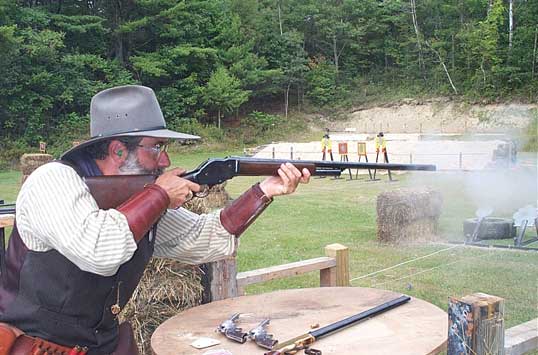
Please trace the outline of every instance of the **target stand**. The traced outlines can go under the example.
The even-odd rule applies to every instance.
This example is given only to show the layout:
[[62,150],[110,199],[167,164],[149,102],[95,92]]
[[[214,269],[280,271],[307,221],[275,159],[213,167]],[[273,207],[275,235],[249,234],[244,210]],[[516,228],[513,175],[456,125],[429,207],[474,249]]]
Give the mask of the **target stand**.
[[[342,142],[338,143],[338,150],[340,157],[340,161],[343,162],[349,162],[348,153],[348,146],[347,142]],[[347,169],[349,173],[349,180],[353,180],[351,169]],[[342,177],[338,176],[334,178],[336,179],[340,179]]]
[[[366,150],[366,142],[358,142],[357,145],[358,159],[359,163],[364,156],[364,158],[366,163],[368,163],[368,158]],[[372,175],[371,169],[368,169],[369,179],[374,181],[374,177]],[[356,169],[355,179],[359,180],[358,179],[358,177],[359,169]]]

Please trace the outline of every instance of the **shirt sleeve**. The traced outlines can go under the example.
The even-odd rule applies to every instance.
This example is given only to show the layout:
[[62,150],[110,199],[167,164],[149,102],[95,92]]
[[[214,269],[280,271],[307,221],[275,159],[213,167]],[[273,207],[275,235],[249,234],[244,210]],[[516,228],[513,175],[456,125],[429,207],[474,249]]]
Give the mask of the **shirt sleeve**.
[[16,213],[17,227],[22,240],[30,250],[41,252],[55,249],[84,271],[106,276],[114,275],[121,265],[129,260],[137,249],[137,245],[129,228],[126,217],[115,209],[100,210],[86,185],[77,173],[70,167],[60,163],[53,162],[44,165],[35,170],[24,183],[16,201]]
[[154,254],[156,256],[173,258],[187,264],[197,264],[211,262],[233,254],[235,246],[235,237],[231,234],[227,232],[220,222],[220,210],[212,213],[199,215],[185,209],[181,208],[176,210],[168,210],[158,223]]

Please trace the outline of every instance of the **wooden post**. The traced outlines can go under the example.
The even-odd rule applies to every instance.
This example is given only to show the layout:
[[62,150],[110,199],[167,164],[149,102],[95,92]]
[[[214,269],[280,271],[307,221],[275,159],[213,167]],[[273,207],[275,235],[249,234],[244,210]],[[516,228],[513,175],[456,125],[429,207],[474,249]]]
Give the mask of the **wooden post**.
[[448,354],[504,355],[504,299],[494,296],[482,293],[476,293],[459,299],[451,297],[449,299],[448,315],[449,319],[448,342]]
[[275,159],[275,148],[273,145],[272,150],[272,159]]
[[231,257],[225,259],[203,265],[204,274],[202,278],[202,283],[204,287],[202,298],[202,303],[208,303],[229,298],[238,296],[237,279],[236,280],[237,270],[235,257]]
[[293,146],[290,146],[290,159],[293,160],[294,159],[293,156]]
[[[203,274],[201,282],[204,288],[202,296],[202,303],[208,303],[229,298],[238,296],[239,294],[237,280],[237,267],[235,258],[236,256],[235,252],[232,256],[215,262],[204,264],[201,267]],[[237,251],[238,241],[236,238],[235,243],[235,249]]]
[[325,269],[320,271],[320,287],[350,286],[349,277],[349,248],[337,243],[328,245],[325,248],[325,252],[326,256],[334,258],[336,261],[336,266],[333,268]]

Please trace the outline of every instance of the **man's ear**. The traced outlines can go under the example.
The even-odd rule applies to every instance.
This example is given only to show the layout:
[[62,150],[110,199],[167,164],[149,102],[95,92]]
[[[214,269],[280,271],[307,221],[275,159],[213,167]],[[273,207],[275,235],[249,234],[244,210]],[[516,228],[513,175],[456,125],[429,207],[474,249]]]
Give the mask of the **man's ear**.
[[108,154],[110,158],[111,159],[116,163],[121,164],[126,160],[127,156],[127,149],[125,145],[125,144],[118,140],[112,140],[108,148]]

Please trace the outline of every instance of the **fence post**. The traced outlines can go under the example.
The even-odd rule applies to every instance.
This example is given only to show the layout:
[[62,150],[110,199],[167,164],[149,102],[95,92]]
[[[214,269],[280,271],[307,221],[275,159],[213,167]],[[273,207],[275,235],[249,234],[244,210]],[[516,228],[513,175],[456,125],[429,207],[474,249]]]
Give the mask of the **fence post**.
[[336,261],[336,266],[332,268],[320,270],[320,287],[350,286],[349,277],[349,248],[340,244],[336,243],[325,246],[325,252],[326,256],[334,258]]
[[462,170],[462,152],[460,152],[459,155],[459,169]]
[[272,150],[272,159],[275,159],[275,148],[273,145]]
[[293,156],[293,146],[290,146],[290,159],[293,160],[294,159]]
[[202,283],[204,287],[202,298],[202,303],[208,303],[233,297],[237,297],[239,293],[237,282],[237,267],[235,257],[229,257],[224,259],[203,265],[204,270],[204,274],[202,278]]
[[449,297],[448,315],[450,326],[455,325],[449,333],[447,342],[448,354],[463,353],[458,349],[465,349],[465,353],[476,354],[496,354],[500,355],[505,353],[504,337],[505,333],[504,324],[504,299],[499,297],[482,293],[475,293],[461,298]]

